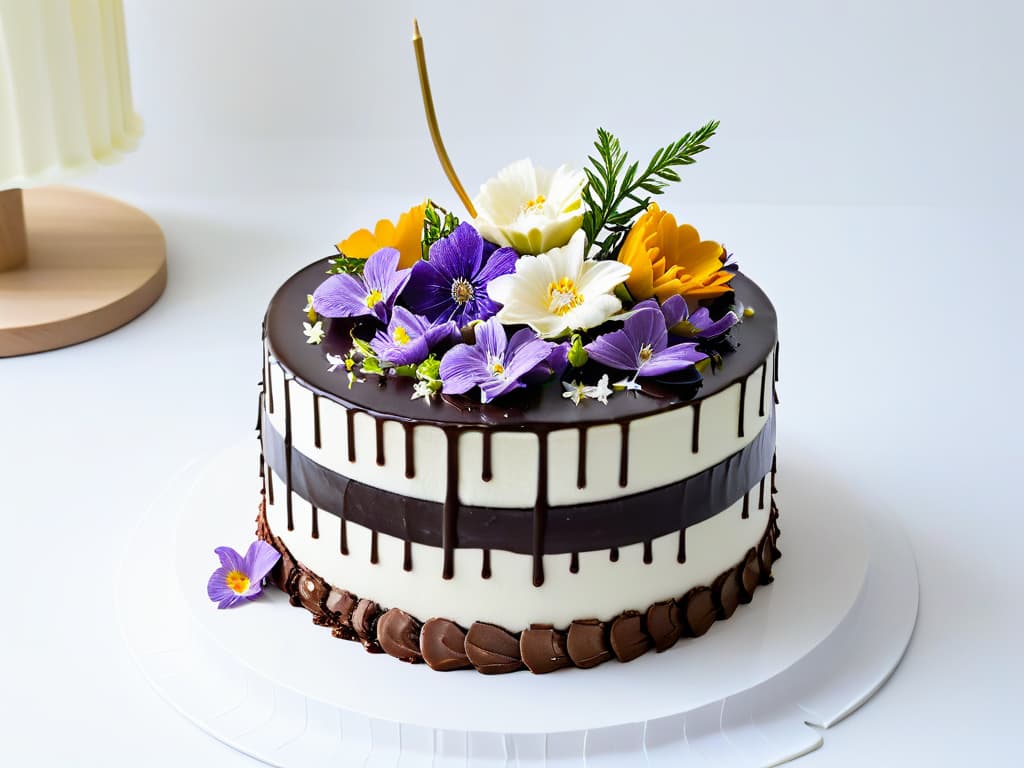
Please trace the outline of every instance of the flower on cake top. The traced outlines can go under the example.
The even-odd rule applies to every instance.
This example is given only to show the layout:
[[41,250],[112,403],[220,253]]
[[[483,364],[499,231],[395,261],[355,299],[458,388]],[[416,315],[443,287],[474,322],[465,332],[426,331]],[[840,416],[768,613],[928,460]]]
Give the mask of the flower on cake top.
[[678,294],[669,297],[660,306],[653,298],[635,304],[634,311],[646,308],[659,309],[664,316],[667,329],[674,335],[691,338],[712,339],[720,336],[739,322],[739,318],[735,312],[729,310],[718,321],[712,321],[708,307],[700,307],[691,314],[684,298]]
[[688,368],[708,356],[698,351],[696,343],[680,343],[669,347],[668,336],[664,315],[655,308],[644,307],[630,315],[625,321],[622,329],[600,336],[585,347],[591,359],[616,370],[632,372],[638,377],[661,376]]
[[258,598],[262,592],[262,581],[281,557],[275,548],[263,541],[257,540],[250,545],[244,557],[230,547],[218,547],[215,551],[221,561],[221,567],[214,571],[208,582],[207,593],[212,602],[216,602],[219,609],[229,608],[241,602]]
[[583,172],[575,171],[564,165],[552,172],[535,167],[530,159],[523,159],[504,168],[493,178],[481,186],[480,193],[472,202],[478,214],[473,223],[484,238],[501,246],[509,246],[522,254],[537,254],[565,245],[582,224],[584,212],[582,193],[586,178]]
[[579,406],[581,401],[588,398],[597,400],[603,404],[607,404],[608,398],[613,394],[613,390],[609,385],[609,375],[603,374],[596,385],[589,386],[577,381],[569,382],[563,382],[563,398],[572,400],[575,406]]
[[592,261],[584,258],[585,239],[582,232],[576,232],[566,245],[535,256],[523,256],[517,261],[515,273],[495,278],[488,286],[489,297],[503,305],[497,316],[501,323],[530,325],[542,338],[554,338],[575,330],[593,328],[603,323],[621,309],[621,301],[612,293],[630,274],[629,266],[613,261]]
[[351,317],[371,315],[386,324],[397,297],[409,280],[411,269],[399,269],[400,252],[394,248],[382,248],[368,258],[362,275],[336,274],[329,277],[313,293],[313,308],[318,314],[330,318]]
[[414,311],[432,320],[454,320],[460,328],[475,320],[484,320],[494,315],[500,307],[488,295],[488,284],[493,278],[513,272],[517,257],[516,251],[507,247],[499,248],[486,255],[485,243],[479,232],[467,223],[460,223],[450,235],[431,244],[428,260],[416,263],[402,297],[404,302]]
[[337,244],[338,250],[345,256],[351,259],[367,259],[383,248],[394,248],[400,253],[398,267],[409,268],[421,258],[421,240],[427,203],[422,203],[401,214],[395,224],[387,219],[379,219],[372,233],[366,228],[358,230]]
[[692,300],[712,298],[729,291],[728,284],[736,273],[723,269],[722,246],[712,241],[702,241],[696,229],[688,224],[677,225],[673,215],[661,210],[656,203],[651,203],[646,212],[637,219],[626,238],[618,255],[618,261],[630,267],[630,274],[625,284],[632,298],[639,301],[653,296],[662,302],[674,295],[682,295]]
[[303,322],[303,332],[306,337],[308,344],[320,344],[323,340],[325,336],[325,331],[322,322],[319,320],[312,324],[308,322]]
[[500,321],[496,317],[474,325],[475,344],[459,344],[450,349],[441,360],[439,370],[440,379],[443,383],[442,391],[447,394],[463,394],[476,387],[480,388],[482,402],[487,402],[525,385],[521,380],[538,366],[547,362],[554,345],[539,339],[531,329],[521,329],[508,338]]
[[455,341],[460,339],[458,326],[450,320],[432,324],[427,318],[414,314],[401,306],[396,306],[386,330],[378,331],[371,344],[382,366],[393,367],[417,365],[425,360],[432,349],[444,340]]

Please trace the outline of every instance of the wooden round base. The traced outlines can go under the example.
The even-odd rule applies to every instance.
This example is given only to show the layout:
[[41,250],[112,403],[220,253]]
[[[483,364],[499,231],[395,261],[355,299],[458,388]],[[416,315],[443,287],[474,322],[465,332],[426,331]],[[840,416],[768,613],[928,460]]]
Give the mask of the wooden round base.
[[0,357],[20,355],[67,346],[100,336],[131,321],[158,300],[166,284],[165,240],[158,224],[142,211],[107,196],[75,188],[54,186],[23,191],[25,223],[28,236],[28,260],[23,266],[0,274]]

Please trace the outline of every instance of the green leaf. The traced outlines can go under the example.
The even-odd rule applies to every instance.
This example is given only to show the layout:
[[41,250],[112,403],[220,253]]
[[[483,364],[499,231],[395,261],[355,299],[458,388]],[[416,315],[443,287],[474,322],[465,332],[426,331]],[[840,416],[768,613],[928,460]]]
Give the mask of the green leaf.
[[[585,169],[587,183],[583,191],[583,198],[589,209],[584,215],[583,228],[589,247],[598,246],[597,258],[613,259],[632,220],[650,205],[650,198],[637,194],[642,191],[652,195],[662,194],[668,183],[679,182],[681,178],[676,168],[696,162],[695,156],[708,148],[705,143],[714,135],[719,126],[719,121],[710,121],[697,130],[683,135],[680,139],[656,151],[641,174],[636,160],[626,168],[628,153],[623,151],[618,138],[599,126],[594,144],[598,156],[587,156],[592,167]],[[603,241],[598,237],[605,229],[610,233]],[[627,201],[634,204],[624,210],[619,210]]]

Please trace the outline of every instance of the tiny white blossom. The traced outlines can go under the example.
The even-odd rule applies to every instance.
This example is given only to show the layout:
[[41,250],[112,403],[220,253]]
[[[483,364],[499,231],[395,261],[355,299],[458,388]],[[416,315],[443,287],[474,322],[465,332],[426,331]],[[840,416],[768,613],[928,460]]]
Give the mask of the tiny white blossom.
[[586,397],[586,391],[587,387],[581,383],[576,381],[569,383],[564,381],[562,386],[566,389],[563,393],[563,398],[572,399],[574,405],[578,406],[581,401]]
[[609,377],[605,373],[599,380],[596,386],[586,388],[585,392],[587,396],[596,399],[603,404],[607,405],[608,397],[614,392],[609,386]]
[[634,379],[625,378],[611,385],[616,390],[624,390],[628,391],[637,390],[641,390],[641,385]]
[[339,355],[334,355],[330,353],[326,353],[326,358],[330,366],[327,371],[332,373],[339,367],[345,364],[346,358]]
[[413,393],[411,397],[413,400],[421,398],[428,404],[436,392],[433,382],[425,380],[417,380],[413,386]]
[[303,332],[307,339],[307,344],[319,344],[323,341],[325,334],[322,323],[322,321],[318,321],[312,325],[308,322],[303,322]]

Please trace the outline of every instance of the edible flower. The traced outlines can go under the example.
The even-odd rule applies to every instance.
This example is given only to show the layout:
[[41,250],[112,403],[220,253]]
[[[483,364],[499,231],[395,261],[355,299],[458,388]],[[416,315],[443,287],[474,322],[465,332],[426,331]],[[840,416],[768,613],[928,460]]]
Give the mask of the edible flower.
[[364,379],[358,378],[355,372],[355,367],[357,364],[355,357],[357,350],[353,348],[343,356],[327,353],[326,358],[329,364],[328,372],[332,373],[339,367],[344,367],[348,383],[348,388],[351,389],[354,383],[362,383]]
[[207,590],[210,600],[217,603],[219,609],[229,608],[241,602],[258,598],[262,592],[262,581],[281,557],[278,551],[272,546],[261,540],[257,540],[250,545],[244,557],[230,547],[218,547],[215,551],[221,561],[221,567],[214,571],[208,582]]
[[427,202],[411,208],[400,216],[395,224],[385,218],[377,222],[373,232],[365,228],[358,230],[337,244],[338,250],[347,257],[353,259],[367,259],[383,248],[395,248],[400,255],[398,267],[409,268],[421,258],[421,241]]
[[572,399],[574,405],[578,406],[582,400],[588,398],[595,399],[606,405],[609,397],[614,391],[609,385],[609,378],[607,374],[603,374],[595,386],[588,386],[578,382],[574,381],[570,383],[563,382],[564,391],[563,398]]
[[477,215],[473,222],[484,238],[501,246],[509,246],[522,254],[537,254],[565,245],[582,224],[584,212],[582,193],[586,178],[583,172],[573,170],[564,165],[552,172],[535,167],[530,159],[523,159],[504,168],[493,178],[481,186],[480,192],[473,202]]
[[627,317],[622,329],[600,336],[585,347],[591,359],[617,370],[634,372],[638,377],[661,376],[685,369],[706,358],[706,354],[696,351],[696,343],[682,343],[668,347],[668,336],[664,316],[657,309],[645,307]]
[[555,248],[536,256],[522,256],[516,263],[515,273],[493,279],[488,287],[489,297],[503,305],[496,317],[504,324],[527,324],[543,338],[554,338],[573,330],[586,329],[600,325],[621,309],[621,301],[612,293],[630,274],[629,266],[613,261],[594,261],[584,259],[585,238],[582,231],[577,231],[564,247]]
[[704,306],[690,313],[686,300],[678,294],[669,297],[659,306],[655,300],[646,300],[637,304],[633,309],[655,308],[660,310],[664,316],[667,329],[674,335],[692,338],[711,339],[720,336],[739,322],[739,318],[735,312],[729,310],[717,321],[711,321],[709,310]]
[[475,320],[484,320],[494,315],[500,307],[488,295],[488,284],[493,278],[513,272],[518,254],[512,248],[504,247],[495,250],[485,259],[485,243],[479,232],[467,223],[460,223],[452,233],[430,245],[429,259],[415,264],[408,284],[403,293],[403,301],[415,312],[432,320],[454,320],[460,328]]
[[318,314],[329,318],[352,317],[368,315],[375,317],[383,323],[387,322],[397,297],[408,281],[411,269],[398,269],[400,254],[395,248],[382,248],[368,258],[362,275],[336,274],[328,277],[313,293],[313,308]]
[[318,320],[313,324],[307,322],[303,322],[303,332],[307,340],[306,344],[319,344],[323,341],[325,334],[322,322]]
[[313,307],[313,297],[310,293],[307,297],[307,302],[303,310],[305,313],[310,323],[316,322],[318,318],[317,314]]
[[632,298],[639,301],[654,296],[662,303],[672,295],[681,295],[694,300],[718,296],[729,290],[728,284],[736,273],[724,269],[721,257],[723,253],[722,246],[712,241],[702,241],[696,229],[688,224],[677,225],[673,215],[663,211],[653,202],[646,212],[637,219],[626,238],[619,253],[618,260],[632,270],[625,284]]
[[442,391],[447,394],[462,394],[478,386],[481,391],[481,402],[487,402],[525,385],[520,379],[548,360],[554,345],[540,339],[530,329],[521,329],[507,340],[504,328],[496,317],[474,325],[475,344],[460,344],[453,347],[442,357],[439,372],[443,384]]
[[396,306],[386,329],[378,332],[374,338],[371,346],[376,353],[381,365],[385,367],[397,367],[409,365],[418,365],[426,359],[430,351],[438,344],[447,339],[454,341],[460,338],[458,326],[451,320],[432,325],[427,318],[415,314],[401,306]]

